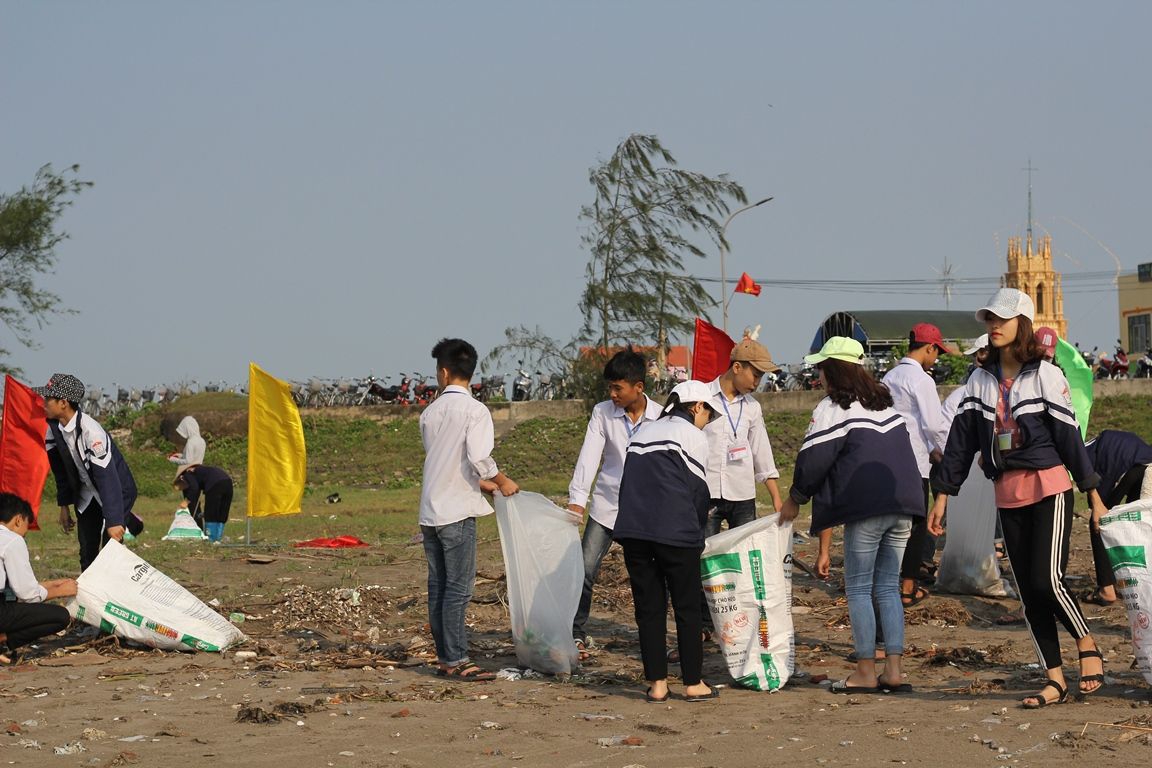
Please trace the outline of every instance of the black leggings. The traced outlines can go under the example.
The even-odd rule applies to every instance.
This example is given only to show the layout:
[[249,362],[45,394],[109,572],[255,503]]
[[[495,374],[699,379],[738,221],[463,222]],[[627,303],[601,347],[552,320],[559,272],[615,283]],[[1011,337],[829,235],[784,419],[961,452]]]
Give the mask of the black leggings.
[[[1130,503],[1139,500],[1146,469],[1146,465],[1140,464],[1129,470],[1103,502],[1109,509],[1123,502]],[[1116,579],[1101,536],[1090,525],[1090,535],[1097,586],[1101,588],[1116,585]]]
[[1059,668],[1062,664],[1056,621],[1060,621],[1071,635],[1078,640],[1090,634],[1086,620],[1065,579],[1072,521],[1073,491],[1069,490],[1024,507],[998,509],[1005,545],[1022,603],[1027,624],[1038,653],[1046,669]]
[[625,563],[629,574],[639,635],[645,679],[651,681],[667,678],[666,633],[666,617],[668,601],[670,595],[675,618],[682,679],[685,687],[700,684],[703,659],[702,618],[700,607],[701,592],[700,557],[703,548],[677,547],[639,539],[621,539]]
[[6,647],[13,650],[41,638],[55,633],[68,626],[71,620],[67,609],[59,605],[47,603],[35,603],[7,602],[0,598],[0,632],[7,636]]

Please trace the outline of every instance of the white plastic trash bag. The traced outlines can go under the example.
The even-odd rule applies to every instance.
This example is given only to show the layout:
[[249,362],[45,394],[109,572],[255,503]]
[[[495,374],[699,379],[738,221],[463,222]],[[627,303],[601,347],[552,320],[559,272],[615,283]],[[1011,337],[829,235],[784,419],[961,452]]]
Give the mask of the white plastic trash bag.
[[67,606],[73,618],[130,640],[152,647],[168,650],[190,650],[221,651],[247,639],[238,629],[184,588],[113,539],[105,545],[96,559],[78,578],[78,594]]
[[572,635],[572,623],[577,610],[583,582],[583,561],[577,527],[571,523],[572,516],[538,493],[521,492],[511,497],[496,496],[496,513],[506,571],[511,626],[518,660],[521,665],[542,672],[557,674],[569,674],[578,663],[578,653]]
[[201,529],[187,509],[178,508],[168,531],[163,540],[199,541],[208,539],[207,535]]
[[792,525],[777,526],[778,515],[774,514],[751,523],[716,534],[706,540],[701,559],[701,577],[714,628],[730,673],[737,684],[750,689],[775,691],[784,686],[794,671],[794,631],[791,609]]
[[947,507],[947,537],[936,580],[936,591],[999,598],[1015,597],[1014,591],[1002,577],[995,552],[996,507],[994,487],[975,460],[968,477],[957,496],[949,500]]
[[1116,578],[1116,590],[1127,611],[1136,661],[1146,681],[1152,685],[1152,572],[1149,568],[1149,554],[1152,550],[1152,500],[1145,499],[1131,503],[1114,507],[1101,519],[1100,533]]

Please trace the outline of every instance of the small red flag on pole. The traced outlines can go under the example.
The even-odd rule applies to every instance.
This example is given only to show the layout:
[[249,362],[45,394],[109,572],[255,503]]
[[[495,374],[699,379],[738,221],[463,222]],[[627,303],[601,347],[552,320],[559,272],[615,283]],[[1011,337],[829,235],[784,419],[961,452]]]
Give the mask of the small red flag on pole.
[[710,382],[728,369],[730,364],[729,357],[736,343],[722,330],[697,317],[696,321],[692,363],[692,378],[701,381]]
[[[50,468],[45,447],[47,425],[42,397],[6,374],[4,393],[2,430],[0,434],[0,491],[14,494],[26,500],[37,518],[44,484]],[[40,529],[34,520],[32,530]]]
[[761,292],[761,286],[754,281],[746,272],[743,272],[735,288],[735,292],[759,296]]

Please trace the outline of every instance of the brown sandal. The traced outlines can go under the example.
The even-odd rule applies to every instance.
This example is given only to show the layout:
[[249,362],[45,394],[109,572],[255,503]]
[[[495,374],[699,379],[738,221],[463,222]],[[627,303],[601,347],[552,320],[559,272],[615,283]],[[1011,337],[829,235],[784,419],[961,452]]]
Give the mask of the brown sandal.
[[452,667],[437,669],[437,675],[443,677],[449,677],[468,682],[475,682],[492,681],[496,679],[496,674],[490,671],[484,670],[473,662],[465,662]]

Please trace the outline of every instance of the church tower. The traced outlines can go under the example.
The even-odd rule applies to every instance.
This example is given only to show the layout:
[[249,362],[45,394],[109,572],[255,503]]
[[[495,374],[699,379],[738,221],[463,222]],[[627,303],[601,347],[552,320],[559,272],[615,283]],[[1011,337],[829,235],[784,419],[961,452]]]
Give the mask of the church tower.
[[1034,250],[1034,243],[1032,227],[1032,207],[1031,166],[1029,161],[1028,220],[1026,243],[1022,244],[1020,237],[1008,238],[1007,271],[1001,279],[1002,286],[1019,289],[1032,297],[1035,307],[1034,327],[1048,326],[1056,330],[1059,337],[1067,339],[1067,326],[1064,314],[1061,274],[1053,270],[1051,252],[1051,236],[1045,235],[1038,244],[1038,250]]

